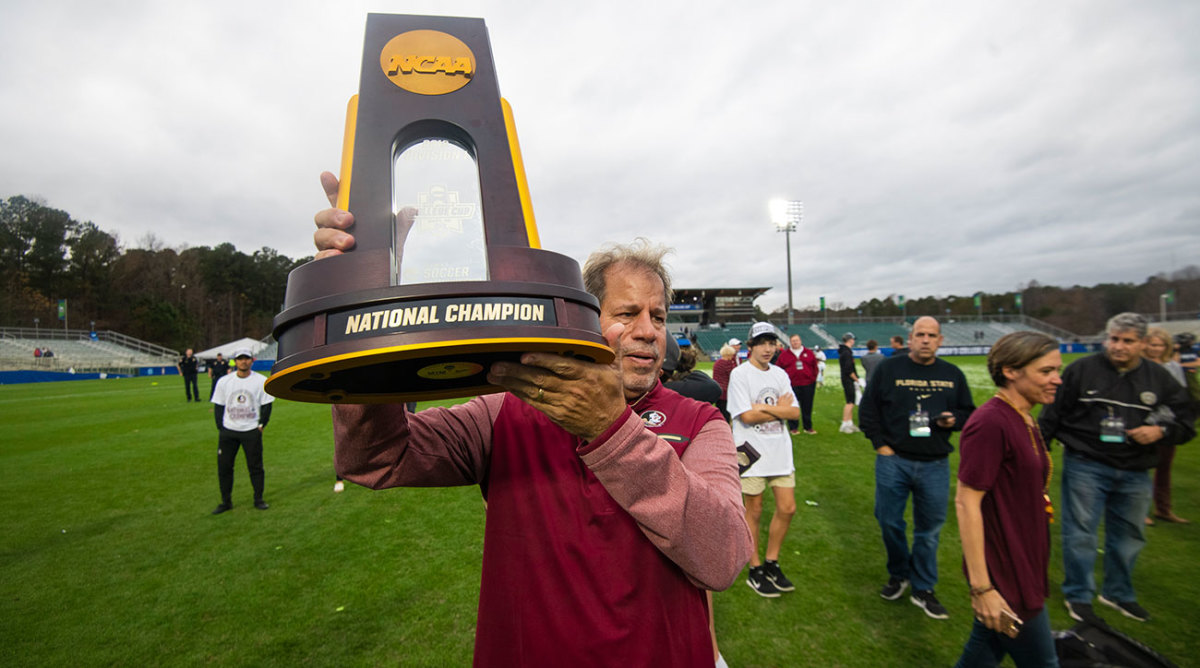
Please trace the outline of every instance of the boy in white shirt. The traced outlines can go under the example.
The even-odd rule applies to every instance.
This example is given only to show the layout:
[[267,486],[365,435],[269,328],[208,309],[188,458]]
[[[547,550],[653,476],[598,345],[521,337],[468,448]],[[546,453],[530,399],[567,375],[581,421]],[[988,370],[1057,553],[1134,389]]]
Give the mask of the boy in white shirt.
[[[780,593],[794,591],[794,586],[783,574],[778,563],[779,554],[796,508],[794,492],[795,480],[791,438],[785,421],[799,419],[800,411],[788,377],[784,370],[769,363],[781,344],[773,324],[760,322],[752,325],[747,342],[750,351],[747,364],[739,365],[730,375],[727,407],[732,419],[732,429],[735,444],[749,443],[760,455],[760,459],[742,473],[742,486],[746,517],[754,542],[747,584],[763,597],[779,597]],[[764,562],[759,560],[758,529],[762,511],[763,495],[768,485],[774,489],[775,511],[770,524]]]

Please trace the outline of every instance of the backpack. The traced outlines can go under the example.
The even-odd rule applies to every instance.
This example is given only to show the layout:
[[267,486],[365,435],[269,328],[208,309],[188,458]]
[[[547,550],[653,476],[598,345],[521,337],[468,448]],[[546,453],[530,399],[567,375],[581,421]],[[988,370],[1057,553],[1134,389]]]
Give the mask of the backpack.
[[1061,668],[1178,668],[1175,664],[1154,650],[1103,623],[1098,625],[1081,621],[1068,631],[1054,632],[1055,645]]

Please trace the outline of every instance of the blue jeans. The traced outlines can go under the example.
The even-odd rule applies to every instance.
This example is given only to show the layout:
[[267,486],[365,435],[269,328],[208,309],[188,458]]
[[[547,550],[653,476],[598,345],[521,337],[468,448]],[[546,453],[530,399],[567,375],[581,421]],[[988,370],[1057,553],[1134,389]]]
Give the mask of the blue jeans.
[[1102,517],[1105,522],[1104,569],[1103,596],[1110,601],[1136,601],[1132,581],[1132,573],[1135,561],[1146,541],[1144,521],[1152,500],[1152,481],[1148,471],[1124,471],[1074,454],[1067,449],[1064,459],[1062,478],[1062,535],[1065,577],[1062,589],[1066,601],[1090,604],[1096,591],[1094,569],[1097,553],[1099,524]]
[[[949,467],[948,458],[925,462],[904,459],[897,455],[887,456],[877,454],[875,464],[875,516],[880,526],[887,555],[887,569],[890,576],[899,579],[910,580],[915,590],[933,590],[938,580],[937,553],[941,529],[946,519],[949,493]],[[913,499],[913,544],[910,552],[906,536],[905,508],[910,493]]]
[[1005,654],[1009,654],[1018,668],[1057,668],[1059,664],[1047,612],[1044,608],[1036,617],[1025,622],[1017,638],[1010,638],[987,628],[982,622],[975,620],[971,633],[963,649],[963,653],[956,664],[956,668],[991,668],[999,665]]

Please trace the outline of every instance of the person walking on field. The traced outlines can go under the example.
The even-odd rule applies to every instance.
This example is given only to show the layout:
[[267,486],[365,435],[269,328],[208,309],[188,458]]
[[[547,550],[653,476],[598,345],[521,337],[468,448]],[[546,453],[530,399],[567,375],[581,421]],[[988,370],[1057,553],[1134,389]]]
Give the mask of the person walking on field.
[[[901,597],[911,582],[913,590],[910,600],[933,619],[945,619],[949,615],[934,593],[938,578],[937,551],[949,500],[950,433],[961,429],[975,408],[965,376],[959,368],[936,357],[942,340],[939,321],[926,315],[913,323],[908,356],[892,357],[879,364],[865,390],[860,411],[861,428],[875,450],[875,512],[886,550],[889,579],[879,593],[882,598],[893,601]],[[910,495],[913,500],[913,536],[911,550],[906,537],[905,509]]]
[[252,371],[253,353],[248,349],[240,349],[233,354],[237,372],[222,377],[218,382],[211,401],[215,406],[214,415],[219,434],[218,443],[218,477],[221,502],[211,513],[217,515],[231,510],[235,460],[239,447],[243,450],[254,496],[254,507],[264,511],[270,506],[264,501],[263,432],[269,421],[274,397],[265,392],[265,377]]
[[1134,620],[1147,621],[1151,615],[1138,603],[1132,580],[1134,564],[1146,542],[1145,518],[1151,504],[1152,486],[1149,470],[1158,464],[1157,446],[1185,443],[1196,435],[1187,391],[1161,365],[1142,360],[1148,321],[1137,313],[1121,313],[1109,319],[1104,350],[1073,361],[1066,369],[1054,403],[1045,407],[1038,420],[1046,440],[1057,439],[1064,445],[1062,484],[1062,548],[1064,564],[1063,598],[1070,617],[1080,621],[1098,620],[1091,603],[1096,593],[1094,565],[1099,553],[1100,522],[1104,521],[1104,581],[1097,600]]
[[1024,331],[1003,335],[990,349],[986,365],[998,392],[968,418],[961,437],[956,506],[970,599],[976,618],[956,668],[996,667],[1007,653],[1019,668],[1054,667],[1058,662],[1045,601],[1049,593],[1050,522],[1053,513],[1048,492],[1054,466],[1031,412],[1034,406],[1053,402],[1059,385],[1062,362],[1057,341],[1041,332]]

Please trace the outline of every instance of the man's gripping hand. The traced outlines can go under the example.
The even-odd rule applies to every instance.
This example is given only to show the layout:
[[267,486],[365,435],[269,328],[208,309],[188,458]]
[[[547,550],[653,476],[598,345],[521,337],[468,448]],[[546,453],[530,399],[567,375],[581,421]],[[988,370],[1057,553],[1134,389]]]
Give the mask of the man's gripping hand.
[[[488,381],[504,388],[547,416],[552,422],[589,442],[604,433],[624,412],[626,405],[623,386],[616,364],[603,365],[551,353],[525,353],[519,363],[495,362],[488,373]],[[614,324],[605,334],[608,344],[615,349],[624,325]]]

